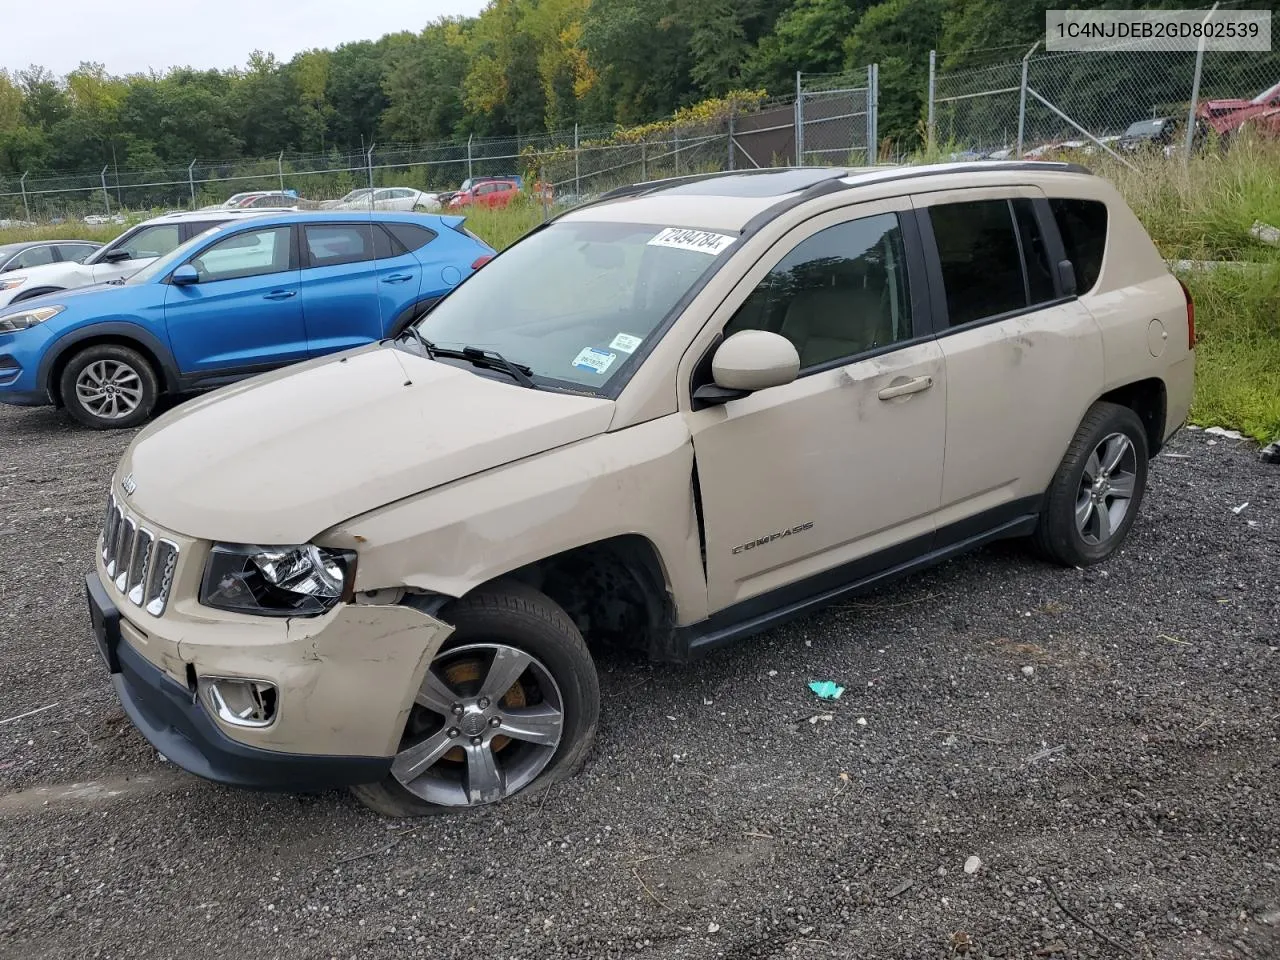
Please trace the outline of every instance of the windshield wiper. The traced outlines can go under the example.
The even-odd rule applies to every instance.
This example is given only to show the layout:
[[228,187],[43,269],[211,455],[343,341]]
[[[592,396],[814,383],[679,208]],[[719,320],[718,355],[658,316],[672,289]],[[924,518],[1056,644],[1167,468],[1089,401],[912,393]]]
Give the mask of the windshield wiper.
[[538,389],[531,376],[532,372],[530,367],[512,362],[496,351],[486,350],[471,346],[465,346],[460,349],[442,348],[424,337],[415,325],[409,325],[398,340],[410,335],[421,345],[428,359],[444,358],[465,360],[483,368],[498,370],[506,373],[521,386],[533,389]]

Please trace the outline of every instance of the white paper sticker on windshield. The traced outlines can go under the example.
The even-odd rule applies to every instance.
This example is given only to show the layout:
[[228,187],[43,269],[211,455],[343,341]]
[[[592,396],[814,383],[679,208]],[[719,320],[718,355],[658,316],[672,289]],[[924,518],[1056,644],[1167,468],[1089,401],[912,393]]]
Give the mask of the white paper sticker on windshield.
[[641,345],[643,338],[620,332],[615,337],[609,345],[610,350],[617,350],[627,353],[632,353],[635,349]]
[[592,347],[588,347],[582,350],[575,358],[572,365],[575,368],[589,371],[598,374],[604,374],[616,359],[618,354]]
[[667,228],[648,241],[648,245],[664,246],[701,252],[716,256],[731,245],[736,239],[732,236],[710,232],[679,228]]

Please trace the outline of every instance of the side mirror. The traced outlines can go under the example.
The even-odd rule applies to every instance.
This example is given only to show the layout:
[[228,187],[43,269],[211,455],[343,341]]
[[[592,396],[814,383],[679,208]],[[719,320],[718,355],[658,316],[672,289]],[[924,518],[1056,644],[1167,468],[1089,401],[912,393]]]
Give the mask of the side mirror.
[[102,258],[102,261],[110,263],[117,263],[132,259],[132,255],[128,250],[120,249],[108,251]]
[[792,382],[797,377],[800,364],[798,353],[791,342],[778,334],[759,330],[744,330],[730,336],[717,349],[712,359],[712,372],[714,383],[700,387],[694,394],[696,399],[710,403],[723,403],[759,390]]
[[192,265],[188,263],[177,267],[170,276],[170,280],[172,284],[182,286],[195,284],[199,283],[199,274],[196,268]]

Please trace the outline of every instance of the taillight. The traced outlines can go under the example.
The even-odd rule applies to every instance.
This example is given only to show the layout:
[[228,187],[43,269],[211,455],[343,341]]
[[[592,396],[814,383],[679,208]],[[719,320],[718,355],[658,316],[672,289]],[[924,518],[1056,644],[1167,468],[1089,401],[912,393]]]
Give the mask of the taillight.
[[471,269],[474,270],[478,269],[488,262],[493,259],[493,255],[482,255],[475,260],[471,265]]
[[1190,350],[1194,349],[1196,343],[1195,310],[1192,296],[1187,286],[1180,278],[1178,282],[1184,294],[1186,305],[1187,318],[1188,348]]

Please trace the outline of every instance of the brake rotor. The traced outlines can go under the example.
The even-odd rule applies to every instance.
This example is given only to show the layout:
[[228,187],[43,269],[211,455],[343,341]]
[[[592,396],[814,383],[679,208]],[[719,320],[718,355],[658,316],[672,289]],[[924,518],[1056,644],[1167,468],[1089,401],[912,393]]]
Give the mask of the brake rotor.
[[[451,662],[443,670],[443,679],[452,689],[461,691],[478,690],[489,667],[478,658],[466,658]],[[527,695],[521,683],[518,679],[499,701],[504,708],[517,709],[527,706]],[[454,747],[444,754],[442,759],[460,763],[465,763],[465,751],[460,747]],[[506,748],[511,742],[510,738],[500,735],[495,735],[490,742],[490,749],[496,753]]]

